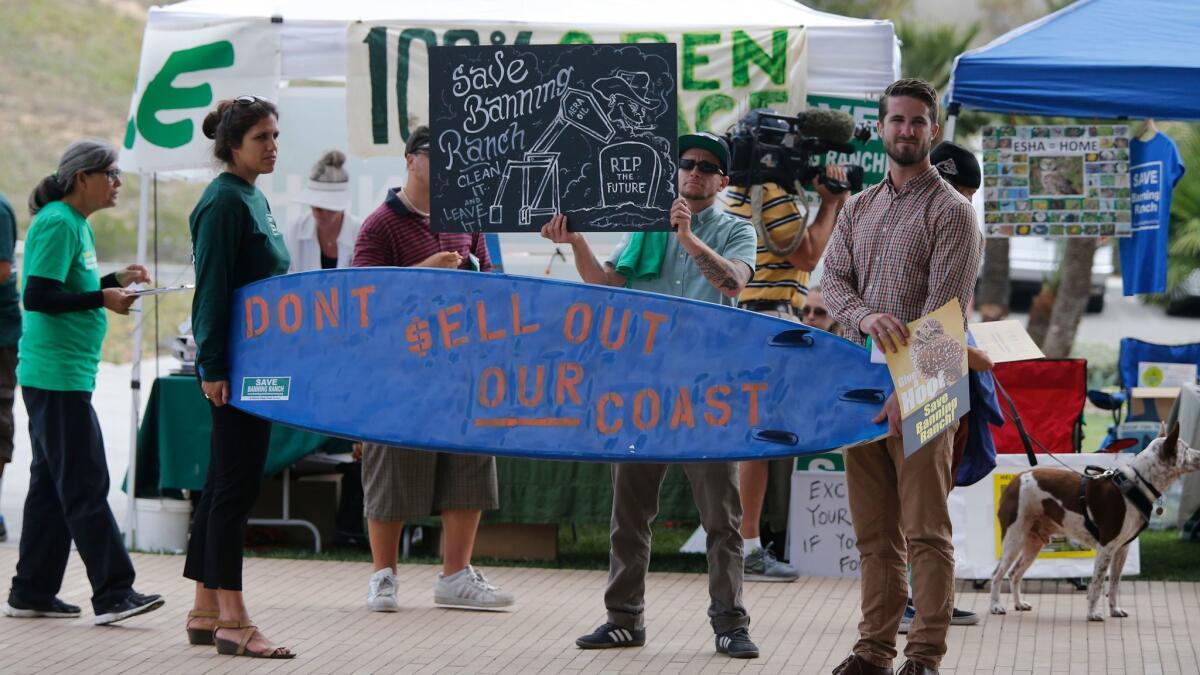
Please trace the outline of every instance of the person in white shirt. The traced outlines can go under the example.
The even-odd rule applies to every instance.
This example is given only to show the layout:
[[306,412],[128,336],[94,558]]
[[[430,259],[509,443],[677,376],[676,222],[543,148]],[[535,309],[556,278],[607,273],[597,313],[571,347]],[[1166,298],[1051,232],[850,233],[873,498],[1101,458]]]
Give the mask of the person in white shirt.
[[314,164],[304,191],[298,202],[310,207],[302,216],[290,222],[285,232],[285,242],[291,257],[290,272],[349,267],[358,233],[362,222],[347,211],[350,202],[349,177],[343,166],[347,157],[339,150],[329,150]]

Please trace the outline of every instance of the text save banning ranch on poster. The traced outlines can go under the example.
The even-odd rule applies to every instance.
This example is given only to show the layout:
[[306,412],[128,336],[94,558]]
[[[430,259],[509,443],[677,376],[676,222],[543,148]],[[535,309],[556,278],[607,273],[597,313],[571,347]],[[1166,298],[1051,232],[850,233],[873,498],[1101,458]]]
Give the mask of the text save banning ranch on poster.
[[432,137],[430,159],[432,227],[444,231],[537,231],[556,213],[566,213],[574,230],[622,230],[667,229],[670,205],[675,195],[676,123],[675,45],[547,45],[516,47],[439,47],[430,49],[430,110]]

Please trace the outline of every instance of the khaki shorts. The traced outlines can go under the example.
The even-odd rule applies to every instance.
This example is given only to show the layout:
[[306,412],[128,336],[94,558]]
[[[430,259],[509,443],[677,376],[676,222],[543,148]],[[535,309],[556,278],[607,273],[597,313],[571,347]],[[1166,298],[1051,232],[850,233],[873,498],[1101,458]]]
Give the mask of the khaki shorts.
[[362,473],[364,496],[364,513],[368,519],[380,521],[400,521],[427,517],[448,509],[493,510],[499,507],[496,467],[494,457],[490,456],[422,451],[370,443],[363,446]]

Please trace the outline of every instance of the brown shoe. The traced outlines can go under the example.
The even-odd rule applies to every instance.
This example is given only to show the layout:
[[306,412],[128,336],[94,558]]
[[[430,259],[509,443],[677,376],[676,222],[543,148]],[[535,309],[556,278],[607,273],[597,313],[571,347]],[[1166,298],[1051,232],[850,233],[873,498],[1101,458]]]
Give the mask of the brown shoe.
[[896,675],[939,675],[938,669],[929,667],[913,660],[906,660],[902,665],[898,671],[896,671]]
[[890,667],[884,667],[878,666],[864,659],[856,654],[851,654],[832,671],[832,675],[893,675],[893,669]]

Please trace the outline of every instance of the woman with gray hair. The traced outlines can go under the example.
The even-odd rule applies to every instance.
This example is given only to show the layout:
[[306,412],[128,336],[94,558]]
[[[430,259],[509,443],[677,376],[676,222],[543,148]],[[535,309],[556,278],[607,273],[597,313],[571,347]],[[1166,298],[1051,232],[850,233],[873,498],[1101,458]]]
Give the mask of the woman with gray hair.
[[344,167],[346,156],[339,150],[327,150],[313,166],[305,188],[297,202],[308,207],[302,215],[291,222],[285,232],[285,242],[291,258],[290,272],[349,267],[362,221],[347,211],[350,202],[349,177]]
[[160,595],[141,595],[132,589],[135,573],[108,502],[109,478],[101,429],[91,400],[107,323],[105,309],[125,316],[136,298],[122,287],[151,280],[144,265],[132,265],[100,278],[89,215],[115,205],[121,183],[116,150],[102,141],[82,140],[67,147],[54,174],[43,179],[30,195],[29,208],[35,216],[26,234],[23,282],[26,326],[19,343],[17,376],[28,414],[33,458],[16,571],[4,612],[7,616],[69,618],[80,616],[80,608],[57,599],[73,540],[84,563],[93,589],[92,603],[97,625],[108,624],[159,608],[164,603]]

